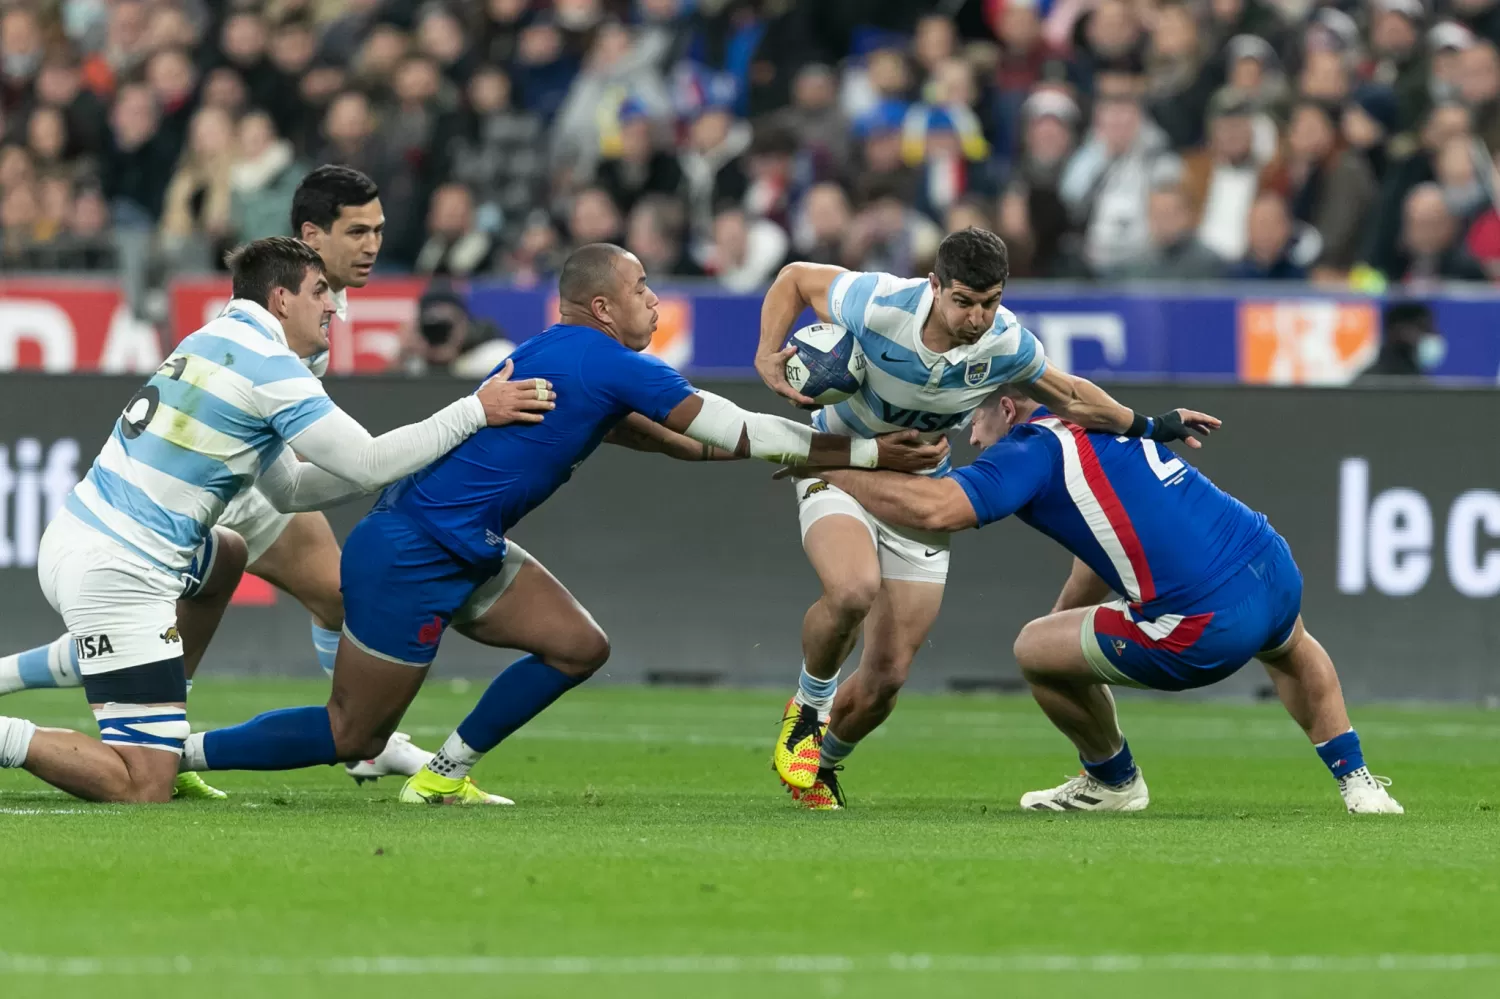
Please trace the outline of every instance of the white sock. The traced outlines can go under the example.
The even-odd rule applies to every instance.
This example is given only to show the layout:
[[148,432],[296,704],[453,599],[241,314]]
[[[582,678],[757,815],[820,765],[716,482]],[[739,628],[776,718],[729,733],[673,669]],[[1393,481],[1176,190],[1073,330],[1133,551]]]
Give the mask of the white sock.
[[23,766],[26,760],[31,742],[37,730],[37,725],[25,719],[0,716],[0,768],[18,768]]
[[468,775],[472,767],[485,755],[471,747],[454,731],[434,757],[427,765],[427,769],[440,776],[455,779],[462,779]]
[[185,742],[179,772],[205,771],[210,769],[204,755],[204,732],[192,733]]
[[76,651],[71,635],[64,634],[47,645],[0,658],[0,696],[26,689],[79,687],[82,683],[77,670]]

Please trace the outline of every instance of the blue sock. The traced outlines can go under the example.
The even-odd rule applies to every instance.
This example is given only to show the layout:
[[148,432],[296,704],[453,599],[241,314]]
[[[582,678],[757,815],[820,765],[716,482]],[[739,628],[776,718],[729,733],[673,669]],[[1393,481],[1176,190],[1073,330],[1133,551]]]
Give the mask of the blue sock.
[[1341,778],[1352,772],[1365,766],[1362,750],[1357,732],[1352,728],[1346,732],[1328,741],[1315,746],[1317,753],[1335,778]]
[[820,769],[829,769],[835,767],[851,754],[858,745],[857,741],[846,742],[838,737],[829,729],[824,732],[821,740],[819,766]]
[[1117,754],[1101,762],[1090,762],[1079,756],[1086,772],[1102,783],[1113,787],[1125,784],[1136,775],[1137,769],[1127,741],[1122,741],[1122,748]]
[[799,678],[799,687],[796,699],[799,704],[812,707],[825,716],[829,710],[838,687],[839,678],[837,671],[833,677],[826,679],[817,678],[809,674],[804,663]]
[[312,641],[318,661],[323,670],[330,678],[333,674],[336,656],[340,638],[341,631],[322,628],[315,619],[311,625]]
[[516,661],[492,681],[475,707],[457,728],[457,733],[466,745],[480,753],[487,752],[545,709],[563,694],[579,684],[580,680],[545,664],[536,655],[528,655]]
[[338,762],[336,749],[327,708],[310,706],[266,712],[238,726],[210,731],[202,734],[202,754],[208,768],[215,770],[285,770]]

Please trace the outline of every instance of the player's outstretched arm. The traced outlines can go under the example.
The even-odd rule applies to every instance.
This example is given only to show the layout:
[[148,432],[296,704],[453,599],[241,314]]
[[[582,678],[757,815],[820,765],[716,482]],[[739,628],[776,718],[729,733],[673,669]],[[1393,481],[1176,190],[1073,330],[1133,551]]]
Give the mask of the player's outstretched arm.
[[937,467],[949,449],[945,438],[933,444],[923,443],[915,431],[904,431],[869,440],[817,432],[812,427],[780,417],[748,411],[713,393],[698,390],[674,407],[662,423],[670,430],[741,457],[754,457],[784,465],[875,468],[879,467],[916,472]]
[[816,476],[847,492],[875,517],[889,523],[929,531],[950,533],[979,526],[979,519],[969,498],[957,481],[949,477],[931,478],[880,471],[858,471],[850,469],[818,471]]
[[828,310],[829,294],[833,281],[846,270],[836,266],[793,261],[784,266],[764,297],[761,311],[760,338],[754,365],[766,385],[778,394],[802,406],[814,405],[813,400],[791,388],[785,374],[785,362],[796,352],[794,347],[783,348],[783,343],[794,322],[806,307],[812,307],[820,321],[832,322]]
[[675,459],[687,461],[707,461],[738,460],[742,456],[706,443],[701,443],[665,427],[638,413],[631,413],[605,436],[606,442],[638,451],[665,454]]
[[1070,574],[1052,609],[1052,614],[1067,610],[1095,606],[1105,601],[1112,593],[1111,587],[1086,564],[1075,556]]
[[[550,383],[543,379],[507,380],[513,367],[510,361],[472,395],[459,400],[422,421],[373,437],[355,420],[332,403],[312,376],[259,386],[271,425],[309,462],[370,493],[429,464],[482,428],[517,422],[539,422],[555,405]],[[288,401],[288,396],[306,390],[307,382],[317,386],[322,399],[308,395]]]
[[340,477],[309,462],[299,461],[289,448],[284,450],[261,476],[256,485],[279,512],[292,513],[321,510],[370,494],[360,485]]
[[1165,443],[1180,440],[1195,448],[1203,446],[1198,439],[1221,427],[1221,421],[1207,414],[1180,409],[1152,418],[1145,417],[1122,405],[1101,388],[1087,379],[1069,374],[1049,365],[1037,379],[1024,387],[1029,396],[1059,416],[1084,428],[1137,437],[1146,437]]

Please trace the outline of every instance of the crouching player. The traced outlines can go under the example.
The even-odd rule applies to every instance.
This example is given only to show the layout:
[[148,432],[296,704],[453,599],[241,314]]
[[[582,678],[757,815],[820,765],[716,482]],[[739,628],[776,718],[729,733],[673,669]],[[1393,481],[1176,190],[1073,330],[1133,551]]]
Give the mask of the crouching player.
[[[1013,514],[1073,552],[1075,568],[1052,614],[1028,623],[1015,642],[1015,655],[1040,707],[1078,749],[1084,772],[1058,786],[1022,796],[1022,808],[1045,810],[1139,811],[1149,804],[1147,787],[1119,727],[1109,684],[1173,691],[1206,686],[1230,676],[1253,657],[1263,661],[1286,708],[1315,745],[1351,813],[1401,813],[1402,809],[1364,765],[1358,736],[1350,725],[1334,664],[1300,619],[1302,578],[1288,545],[1266,520],[1153,440],[1090,432],[1059,418],[1007,385],[976,410],[971,442],[986,449],[973,464],[938,479],[849,470],[819,471],[818,476],[851,494],[876,517],[894,524],[945,532],[983,526]],[[845,710],[869,710],[871,706],[850,703]],[[833,725],[841,724],[836,702]]]

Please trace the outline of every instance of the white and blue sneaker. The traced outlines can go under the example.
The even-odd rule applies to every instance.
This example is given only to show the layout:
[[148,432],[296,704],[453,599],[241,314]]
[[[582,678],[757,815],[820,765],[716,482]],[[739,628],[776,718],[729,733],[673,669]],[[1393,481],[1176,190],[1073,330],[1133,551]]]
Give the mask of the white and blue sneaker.
[[1367,767],[1361,767],[1338,779],[1339,791],[1349,814],[1404,814],[1404,809],[1385,789],[1392,783],[1389,778],[1372,775]]
[[1127,783],[1117,786],[1110,786],[1096,779],[1085,771],[1071,777],[1060,786],[1026,793],[1020,799],[1021,808],[1027,810],[1056,811],[1099,811],[1132,812],[1144,810],[1149,805],[1149,793],[1141,772],[1138,767],[1135,774]]

